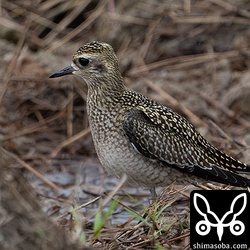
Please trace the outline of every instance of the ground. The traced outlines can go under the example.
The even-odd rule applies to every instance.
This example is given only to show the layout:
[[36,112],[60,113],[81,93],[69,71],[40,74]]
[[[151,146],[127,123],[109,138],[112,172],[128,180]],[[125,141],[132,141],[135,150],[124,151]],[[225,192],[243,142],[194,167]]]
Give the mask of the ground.
[[[86,109],[87,85],[76,77],[65,77],[54,80],[47,78],[50,74],[69,65],[74,52],[82,45],[93,40],[106,41],[113,46],[118,56],[122,73],[126,85],[168,106],[188,119],[213,145],[244,162],[250,163],[250,16],[250,1],[217,0],[135,1],[59,1],[54,0],[46,1],[11,1],[3,0],[1,6],[0,43],[1,47],[0,126],[0,140],[3,158],[1,165],[10,168],[11,175],[26,179],[17,185],[26,181],[37,202],[35,206],[40,207],[42,214],[60,228],[65,229],[68,238],[87,246],[106,249],[169,249],[189,249],[189,194],[195,187],[170,186],[163,193],[159,202],[149,207],[149,191],[141,187],[131,187],[125,183],[121,188],[121,181],[112,176],[107,176],[96,155],[89,130]],[[1,190],[8,193],[8,181],[2,179]],[[13,198],[12,207],[19,207],[20,199]],[[199,188],[215,188],[211,183]],[[148,219],[142,217],[150,210]],[[33,230],[27,230],[27,238]],[[216,188],[229,188],[217,185]],[[22,241],[14,249],[18,249]],[[159,194],[164,190],[158,189]]]

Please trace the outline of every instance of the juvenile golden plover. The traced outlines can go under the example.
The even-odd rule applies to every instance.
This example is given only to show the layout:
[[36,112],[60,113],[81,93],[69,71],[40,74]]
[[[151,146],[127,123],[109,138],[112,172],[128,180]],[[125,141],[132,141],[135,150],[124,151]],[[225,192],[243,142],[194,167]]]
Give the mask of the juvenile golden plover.
[[96,151],[102,164],[107,171],[119,177],[125,173],[131,182],[150,187],[153,195],[155,186],[166,186],[172,183],[181,184],[194,183],[202,179],[242,187],[250,187],[250,180],[237,174],[250,172],[250,166],[239,161],[218,150],[203,138],[187,120],[170,109],[140,94],[129,89],[124,85],[117,58],[112,47],[108,43],[94,41],[78,49],[74,55],[72,65],[51,75],[50,79],[71,74],[79,76],[87,83],[88,87],[87,109],[91,131]]

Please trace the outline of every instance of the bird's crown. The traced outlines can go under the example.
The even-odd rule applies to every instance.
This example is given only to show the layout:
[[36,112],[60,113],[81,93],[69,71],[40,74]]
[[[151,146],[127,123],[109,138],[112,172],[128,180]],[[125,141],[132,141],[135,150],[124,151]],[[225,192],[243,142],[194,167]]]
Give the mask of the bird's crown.
[[73,57],[74,58],[76,58],[84,54],[90,54],[94,53],[103,54],[114,53],[113,48],[108,44],[104,42],[94,41],[89,43],[88,43],[78,49],[75,53]]

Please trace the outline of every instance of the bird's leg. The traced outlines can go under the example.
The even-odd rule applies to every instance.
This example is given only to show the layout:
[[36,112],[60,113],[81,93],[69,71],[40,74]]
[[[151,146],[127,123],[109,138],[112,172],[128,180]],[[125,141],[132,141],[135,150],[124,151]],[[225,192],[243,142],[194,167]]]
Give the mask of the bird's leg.
[[155,187],[151,187],[150,190],[152,203],[153,202],[156,200],[157,195],[155,189]]
[[[149,198],[149,209],[150,207],[156,200],[157,195],[155,189],[155,187],[152,187],[150,188],[151,198]],[[145,211],[143,215],[143,217],[145,220],[148,216],[149,215],[149,211]],[[137,225],[141,223],[141,222],[140,220],[137,224]]]

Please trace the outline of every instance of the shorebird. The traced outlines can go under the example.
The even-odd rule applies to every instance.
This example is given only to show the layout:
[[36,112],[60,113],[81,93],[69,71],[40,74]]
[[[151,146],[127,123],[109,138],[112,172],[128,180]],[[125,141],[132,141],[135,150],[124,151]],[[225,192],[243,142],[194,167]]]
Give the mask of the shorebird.
[[125,173],[130,182],[149,187],[153,196],[155,196],[155,186],[167,186],[173,183],[180,184],[188,184],[203,180],[210,181],[242,187],[250,187],[250,180],[237,173],[250,173],[250,166],[231,157],[213,146],[195,129],[193,125],[184,118],[167,107],[126,87],[120,72],[118,60],[112,47],[104,42],[93,41],[79,48],[73,56],[73,60],[71,65],[51,75],[50,79],[71,74],[78,76],[88,84],[87,109],[91,131],[96,151],[101,163],[108,172],[120,177]]

